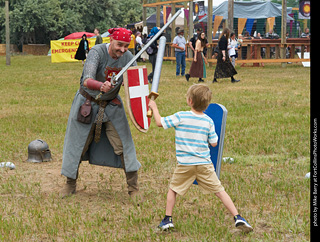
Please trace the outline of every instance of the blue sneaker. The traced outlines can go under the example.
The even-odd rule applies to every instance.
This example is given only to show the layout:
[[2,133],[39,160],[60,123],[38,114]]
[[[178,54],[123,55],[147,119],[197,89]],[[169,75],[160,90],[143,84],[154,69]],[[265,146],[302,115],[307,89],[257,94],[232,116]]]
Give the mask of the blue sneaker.
[[244,232],[249,232],[253,231],[253,229],[244,218],[239,215],[237,215],[234,217],[235,223],[235,227],[239,228],[240,229]]
[[164,230],[173,229],[174,227],[173,223],[172,222],[172,217],[167,217],[169,218],[164,218],[159,225],[158,228]]

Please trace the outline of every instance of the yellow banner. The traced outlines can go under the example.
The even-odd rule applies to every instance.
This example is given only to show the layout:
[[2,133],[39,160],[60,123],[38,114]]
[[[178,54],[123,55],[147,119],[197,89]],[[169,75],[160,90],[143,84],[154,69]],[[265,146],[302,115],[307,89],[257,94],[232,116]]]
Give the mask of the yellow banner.
[[215,16],[214,20],[213,29],[213,36],[215,36],[219,26],[223,18],[223,16]]
[[238,34],[242,34],[243,30],[247,20],[247,18],[238,18]]
[[[68,62],[75,62],[79,61],[74,58],[77,50],[79,46],[81,39],[74,39],[70,40],[54,40],[50,41],[51,49],[51,63]],[[95,44],[96,38],[88,38],[89,48],[90,50]],[[103,43],[107,43],[111,42],[109,37],[105,37],[101,39],[103,39]]]
[[271,17],[267,18],[268,27],[268,31],[271,30],[273,30],[275,19],[275,17]]

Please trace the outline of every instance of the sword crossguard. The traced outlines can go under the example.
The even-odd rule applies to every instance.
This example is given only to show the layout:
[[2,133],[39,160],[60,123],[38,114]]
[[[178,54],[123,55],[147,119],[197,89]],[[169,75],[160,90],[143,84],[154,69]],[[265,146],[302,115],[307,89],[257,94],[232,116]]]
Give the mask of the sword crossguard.
[[118,81],[117,79],[116,81],[116,74],[113,72],[112,74],[111,81],[110,81],[112,86],[113,86],[117,85]]
[[[115,77],[116,77],[115,73],[113,71],[112,75],[111,80],[110,82],[112,86],[118,85],[117,84],[118,82]],[[101,97],[104,93],[105,92],[101,92],[97,95],[96,95],[95,99],[97,100],[101,98]]]
[[[150,99],[154,101],[159,95],[159,93],[153,92],[151,92],[148,97]],[[147,117],[150,118],[152,117],[153,113],[151,109],[150,108],[147,112]]]

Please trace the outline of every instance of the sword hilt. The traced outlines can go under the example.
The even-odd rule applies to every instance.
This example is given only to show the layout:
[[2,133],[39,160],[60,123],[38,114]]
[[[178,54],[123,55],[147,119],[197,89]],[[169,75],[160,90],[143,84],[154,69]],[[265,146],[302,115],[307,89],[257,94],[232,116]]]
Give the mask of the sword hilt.
[[112,74],[111,81],[110,81],[112,86],[115,86],[118,82],[118,81],[114,72]]
[[[111,81],[110,82],[112,86],[113,86],[117,85],[118,81],[117,79],[116,81],[116,76],[114,72],[112,74]],[[96,95],[95,99],[97,100],[101,98],[101,97],[104,93],[105,92],[101,92],[97,95]]]
[[[148,97],[150,99],[154,101],[159,95],[159,93],[153,92],[151,92]],[[152,117],[153,113],[151,109],[150,108],[147,112],[147,117],[150,118]]]

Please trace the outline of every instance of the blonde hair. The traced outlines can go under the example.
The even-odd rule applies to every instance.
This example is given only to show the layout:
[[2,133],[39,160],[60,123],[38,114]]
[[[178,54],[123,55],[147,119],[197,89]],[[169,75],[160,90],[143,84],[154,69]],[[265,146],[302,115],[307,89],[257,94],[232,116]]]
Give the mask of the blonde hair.
[[212,92],[208,86],[204,84],[195,84],[191,86],[190,86],[187,92],[187,98],[192,100],[192,108],[199,112],[204,111],[205,111],[209,104],[210,104],[212,96]]

